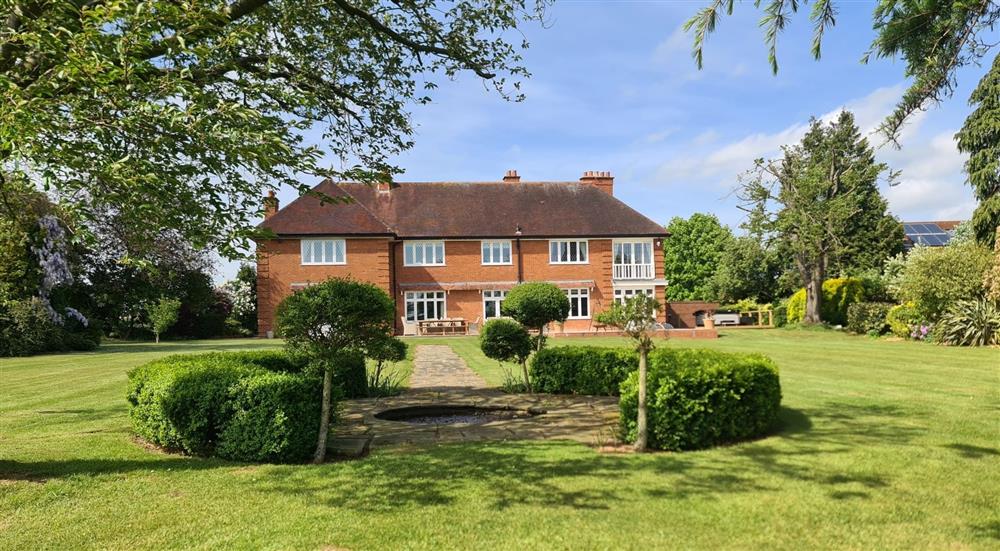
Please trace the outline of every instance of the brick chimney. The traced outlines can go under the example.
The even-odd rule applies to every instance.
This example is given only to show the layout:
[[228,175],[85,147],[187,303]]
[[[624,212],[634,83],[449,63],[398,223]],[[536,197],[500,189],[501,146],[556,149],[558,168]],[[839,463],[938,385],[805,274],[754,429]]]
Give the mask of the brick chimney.
[[392,188],[396,187],[394,183],[390,182],[378,182],[376,185],[377,192],[382,193],[388,193]]
[[505,183],[520,183],[520,177],[516,170],[507,170],[502,180]]
[[608,194],[613,196],[613,190],[614,178],[609,171],[586,171],[580,179],[581,183],[589,184],[594,186]]
[[274,190],[268,190],[268,194],[264,199],[264,220],[268,219],[278,212],[279,208],[279,201],[275,194]]

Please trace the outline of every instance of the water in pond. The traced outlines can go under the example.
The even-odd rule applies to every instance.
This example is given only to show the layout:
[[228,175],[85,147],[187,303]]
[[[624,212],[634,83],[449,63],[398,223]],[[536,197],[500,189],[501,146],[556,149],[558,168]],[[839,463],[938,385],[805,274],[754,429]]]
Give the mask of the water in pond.
[[439,406],[416,406],[387,410],[374,415],[378,419],[425,425],[465,424],[480,425],[496,421],[531,417],[544,411],[531,409],[524,410],[496,407],[455,406],[441,405]]

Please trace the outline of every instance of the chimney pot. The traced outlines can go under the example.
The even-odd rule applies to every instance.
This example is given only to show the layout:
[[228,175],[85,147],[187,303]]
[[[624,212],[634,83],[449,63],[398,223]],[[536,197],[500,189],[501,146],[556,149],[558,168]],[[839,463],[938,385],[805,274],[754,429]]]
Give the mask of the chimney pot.
[[580,180],[583,183],[592,185],[610,195],[613,195],[613,189],[614,179],[610,171],[585,171]]
[[508,183],[520,183],[520,177],[516,170],[507,170],[503,178],[503,182]]

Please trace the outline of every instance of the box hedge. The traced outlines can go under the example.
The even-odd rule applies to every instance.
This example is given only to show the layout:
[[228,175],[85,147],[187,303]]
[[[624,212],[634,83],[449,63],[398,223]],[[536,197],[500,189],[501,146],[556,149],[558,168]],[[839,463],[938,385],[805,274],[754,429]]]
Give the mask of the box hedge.
[[[648,374],[647,406],[649,429],[649,447],[657,449],[680,451],[699,449],[751,439],[765,435],[775,424],[780,407],[781,393],[777,367],[769,358],[755,354],[733,354],[707,350],[660,349],[651,353]],[[633,371],[621,386],[620,419],[623,436],[628,442],[636,439],[638,373]]]
[[536,391],[555,394],[617,395],[621,384],[631,372],[637,369],[638,361],[636,352],[623,348],[616,348],[589,346],[560,346],[541,350],[532,358],[530,367],[532,380]]
[[851,304],[848,308],[848,318],[847,329],[852,332],[858,334],[880,335],[886,332],[889,328],[887,320],[888,313],[893,306],[891,303],[869,302]]
[[307,457],[313,451],[319,423],[321,379],[305,370],[304,362],[275,351],[169,356],[129,371],[128,390],[129,413],[134,432],[147,441],[170,449],[201,456],[217,455],[231,459],[251,461],[293,461]]

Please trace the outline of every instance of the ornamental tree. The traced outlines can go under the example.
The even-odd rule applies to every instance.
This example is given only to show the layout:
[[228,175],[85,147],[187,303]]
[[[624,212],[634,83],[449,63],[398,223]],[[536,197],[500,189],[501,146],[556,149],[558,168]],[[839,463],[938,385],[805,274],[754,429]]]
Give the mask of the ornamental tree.
[[364,354],[393,333],[394,305],[392,299],[385,291],[371,284],[346,279],[334,278],[292,294],[279,304],[276,317],[278,333],[285,339],[285,346],[292,354],[299,354],[309,358],[311,368],[321,372],[323,381],[321,421],[313,463],[322,463],[325,459],[327,438],[330,424],[333,371],[338,365],[337,358],[347,354]]
[[174,298],[161,297],[159,300],[151,304],[147,308],[147,312],[156,343],[160,343],[160,335],[171,327],[177,322],[181,305],[181,301]]
[[[391,335],[386,335],[384,338],[378,339],[371,343],[366,347],[365,356],[375,361],[375,370],[368,379],[368,386],[369,396],[372,396],[382,384],[382,374],[384,366],[386,362],[398,362],[406,359],[407,351],[407,345],[401,340]],[[393,382],[387,377],[386,382],[391,384]]]
[[483,327],[479,338],[481,350],[487,357],[501,362],[506,361],[517,362],[521,365],[526,388],[529,393],[533,392],[526,362],[532,351],[533,347],[530,335],[522,324],[512,319],[496,318],[488,321]]
[[[9,0],[0,4],[0,197],[6,193],[10,173],[55,191],[85,220],[96,220],[109,210],[127,222],[124,226],[146,238],[170,227],[198,246],[216,246],[231,256],[249,245],[262,190],[288,186],[307,194],[312,177],[367,181],[383,180],[400,171],[387,161],[412,146],[410,106],[429,102],[436,84],[468,72],[482,79],[506,99],[520,100],[519,81],[528,76],[520,53],[527,43],[507,41],[524,21],[542,19],[545,0],[440,2],[436,0],[378,1],[223,0],[208,2],[161,0]],[[305,138],[311,133],[321,136],[322,149]]]
[[597,315],[596,319],[601,323],[617,328],[634,341],[636,350],[639,352],[637,438],[634,444],[636,452],[646,451],[648,439],[647,404],[647,374],[648,352],[654,348],[653,334],[655,330],[656,314],[661,306],[656,299],[643,293],[639,293],[622,303],[617,302]]
[[562,322],[567,319],[570,309],[570,304],[565,292],[553,284],[544,282],[525,282],[517,285],[509,291],[503,302],[504,312],[527,328],[537,330],[536,350],[541,350],[544,343],[544,332],[545,326],[552,322]]

